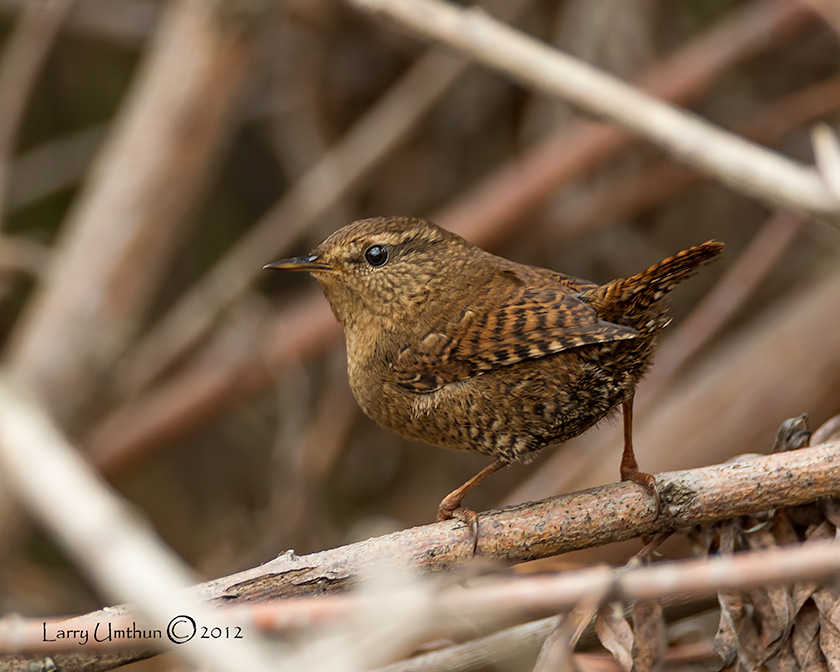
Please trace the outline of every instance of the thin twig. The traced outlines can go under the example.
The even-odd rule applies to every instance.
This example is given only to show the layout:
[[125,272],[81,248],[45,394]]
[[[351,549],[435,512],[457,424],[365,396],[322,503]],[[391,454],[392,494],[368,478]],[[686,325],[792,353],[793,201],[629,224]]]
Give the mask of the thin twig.
[[[561,622],[562,616],[553,616],[517,625],[482,637],[423,654],[419,654],[378,669],[374,672],[469,672],[490,665],[501,666],[507,661],[520,665],[529,659],[535,659],[544,641]],[[714,597],[691,601],[683,596],[678,599],[663,599],[665,611],[669,622],[717,605]],[[699,658],[712,658],[716,655],[709,645],[704,643],[695,648],[690,645],[669,650],[665,659],[678,661]],[[593,624],[590,624],[581,640],[582,645],[592,644],[595,639]],[[575,654],[575,661],[580,668],[581,657],[589,654]]]
[[[489,175],[477,186],[437,213],[433,219],[478,244],[492,247],[516,230],[537,207],[556,194],[561,187],[585,176],[637,141],[637,137],[617,127],[581,121],[564,126],[540,140],[524,154],[506,163]],[[690,105],[699,101],[721,77],[737,65],[796,33],[813,15],[800,3],[787,0],[768,0],[748,4],[730,13],[722,20],[651,67],[633,84],[649,95],[681,105]]]
[[448,647],[441,650],[423,654],[379,668],[374,672],[435,672],[445,670],[449,672],[466,672],[492,665],[502,669],[507,669],[506,665],[522,664],[528,658],[533,659],[548,635],[561,623],[563,617],[554,616],[518,625],[466,642]]
[[[479,554],[484,557],[514,563],[618,541],[780,507],[793,506],[840,493],[840,445],[835,443],[728,464],[660,474],[656,477],[664,502],[661,518],[652,520],[653,504],[649,495],[635,484],[622,482],[481,514]],[[472,541],[467,527],[461,522],[450,521],[409,529],[336,549],[299,557],[287,554],[251,570],[206,584],[201,594],[229,602],[320,593],[348,587],[364,567],[379,558],[390,558],[394,564],[430,573],[445,571],[472,559]]]

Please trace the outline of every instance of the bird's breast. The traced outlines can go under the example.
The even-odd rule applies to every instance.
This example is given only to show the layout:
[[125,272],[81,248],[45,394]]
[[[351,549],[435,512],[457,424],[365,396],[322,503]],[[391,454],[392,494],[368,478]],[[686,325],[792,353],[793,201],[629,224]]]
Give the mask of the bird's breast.
[[345,326],[345,336],[347,351],[347,367],[350,386],[355,398],[364,412],[370,417],[378,421],[383,406],[389,402],[384,388],[390,372],[393,360],[394,339],[388,337],[374,320],[370,320],[367,325],[360,325],[356,328]]

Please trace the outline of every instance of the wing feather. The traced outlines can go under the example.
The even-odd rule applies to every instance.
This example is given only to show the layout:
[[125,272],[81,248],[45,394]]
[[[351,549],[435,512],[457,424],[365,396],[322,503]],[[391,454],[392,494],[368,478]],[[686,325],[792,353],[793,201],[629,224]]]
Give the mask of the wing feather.
[[431,392],[448,384],[467,379],[494,369],[588,345],[631,339],[639,335],[635,329],[600,320],[594,309],[577,295],[561,289],[525,287],[512,287],[503,299],[491,297],[461,312],[456,321],[437,324],[415,344],[400,350],[392,369],[393,382],[416,393]]

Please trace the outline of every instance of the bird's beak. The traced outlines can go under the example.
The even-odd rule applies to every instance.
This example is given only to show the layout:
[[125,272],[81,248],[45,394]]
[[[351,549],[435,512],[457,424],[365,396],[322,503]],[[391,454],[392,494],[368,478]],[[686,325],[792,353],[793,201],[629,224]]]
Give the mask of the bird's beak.
[[262,269],[292,270],[290,271],[307,271],[332,270],[332,266],[320,261],[317,255],[312,254],[307,256],[289,258],[281,260],[265,265]]

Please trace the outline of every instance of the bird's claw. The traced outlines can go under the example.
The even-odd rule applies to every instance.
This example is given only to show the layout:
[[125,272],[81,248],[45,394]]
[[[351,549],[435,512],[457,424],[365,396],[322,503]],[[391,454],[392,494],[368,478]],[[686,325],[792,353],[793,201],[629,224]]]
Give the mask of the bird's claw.
[[476,512],[463,506],[458,505],[454,507],[445,506],[447,503],[445,499],[440,505],[436,520],[440,522],[451,519],[457,519],[466,524],[470,529],[472,533],[472,555],[476,556],[478,545],[478,527],[479,517]]

